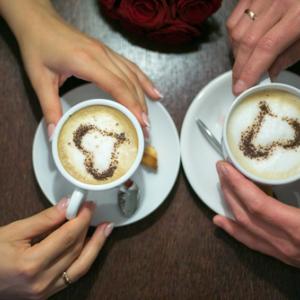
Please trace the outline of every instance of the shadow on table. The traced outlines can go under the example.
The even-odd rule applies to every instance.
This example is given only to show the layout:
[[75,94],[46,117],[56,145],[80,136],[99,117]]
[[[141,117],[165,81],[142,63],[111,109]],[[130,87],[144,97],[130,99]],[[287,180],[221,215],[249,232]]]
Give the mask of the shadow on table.
[[[233,250],[238,260],[247,270],[251,274],[263,281],[265,281],[289,299],[300,299],[300,286],[299,288],[300,275],[299,270],[293,267],[287,265],[273,258],[252,250],[237,241],[222,230],[216,227],[215,234],[216,238],[220,239],[229,248]],[[212,210],[205,205],[193,190],[184,174],[184,179],[190,193],[196,205],[203,213],[207,219],[211,220],[215,214]]]

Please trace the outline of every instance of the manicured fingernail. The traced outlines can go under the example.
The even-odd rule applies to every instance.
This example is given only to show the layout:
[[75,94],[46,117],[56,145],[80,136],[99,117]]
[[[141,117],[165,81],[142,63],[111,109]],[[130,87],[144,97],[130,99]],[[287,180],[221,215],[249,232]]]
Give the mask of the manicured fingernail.
[[108,237],[110,235],[114,228],[114,224],[112,223],[110,223],[105,227],[104,232],[105,236]]
[[86,201],[86,203],[93,211],[96,207],[96,203],[93,201]]
[[70,198],[64,197],[66,198],[62,198],[56,205],[59,210],[64,211],[66,210],[69,204]]
[[148,142],[150,138],[150,128],[148,127],[143,127],[143,131],[146,142]]
[[162,99],[164,97],[160,91],[158,90],[159,89],[153,88],[153,90],[156,96],[160,99]]
[[143,112],[142,115],[142,119],[144,123],[147,127],[150,127],[150,124],[149,119],[146,113]]
[[216,166],[219,177],[223,177],[227,175],[228,171],[226,167],[223,162],[218,162]]
[[240,80],[238,80],[234,85],[233,91],[235,92],[233,93],[237,95],[243,92],[245,90],[246,90],[247,87],[244,81]]
[[48,138],[50,142],[52,139],[53,134],[55,129],[55,124],[51,123],[47,125],[49,126],[47,128],[48,134]]

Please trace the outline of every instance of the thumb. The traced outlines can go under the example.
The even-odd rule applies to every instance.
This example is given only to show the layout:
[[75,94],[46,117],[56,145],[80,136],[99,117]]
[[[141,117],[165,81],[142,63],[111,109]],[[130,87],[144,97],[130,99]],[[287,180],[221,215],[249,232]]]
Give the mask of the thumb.
[[32,84],[37,95],[43,112],[48,131],[49,139],[53,133],[53,132],[58,121],[61,117],[62,113],[61,105],[59,95],[59,78],[56,74],[48,70],[44,70],[46,71],[40,72],[40,76],[32,76]]
[[69,202],[69,198],[62,198],[56,205],[43,211],[28,218],[21,220],[15,222],[15,237],[19,236],[19,239],[31,239],[40,235],[48,231],[52,230],[66,221],[66,217],[65,216],[67,207]]

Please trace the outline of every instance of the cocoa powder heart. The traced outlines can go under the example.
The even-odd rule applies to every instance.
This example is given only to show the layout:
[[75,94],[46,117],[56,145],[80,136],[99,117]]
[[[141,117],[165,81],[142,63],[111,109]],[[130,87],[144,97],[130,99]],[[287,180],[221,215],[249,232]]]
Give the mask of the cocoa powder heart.
[[[296,119],[290,118],[286,116],[279,117],[279,116],[272,112],[270,107],[266,101],[259,101],[259,112],[254,121],[252,125],[248,126],[246,130],[242,132],[239,147],[245,156],[251,159],[261,160],[266,159],[278,148],[281,147],[285,149],[295,149],[300,146],[300,122]],[[294,135],[292,139],[274,141],[266,145],[255,145],[254,141],[261,129],[265,120],[266,116],[270,116],[279,119],[288,123],[294,131]]]
[[[113,176],[116,169],[118,165],[118,161],[117,157],[118,155],[117,151],[119,146],[129,140],[125,138],[125,133],[120,133],[120,134],[100,129],[94,125],[86,124],[81,124],[76,130],[73,134],[73,141],[75,145],[81,152],[85,157],[84,164],[87,171],[90,174],[97,180],[105,180]],[[85,135],[92,132],[95,132],[103,136],[108,136],[113,138],[117,141],[114,144],[109,167],[105,171],[101,171],[95,167],[94,154],[83,147],[82,140]]]

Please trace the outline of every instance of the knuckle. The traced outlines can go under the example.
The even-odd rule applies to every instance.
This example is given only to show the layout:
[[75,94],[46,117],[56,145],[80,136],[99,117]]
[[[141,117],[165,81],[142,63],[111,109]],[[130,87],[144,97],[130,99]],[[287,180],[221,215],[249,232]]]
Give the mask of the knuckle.
[[76,275],[76,280],[80,278],[81,278],[87,274],[90,268],[90,265],[85,264],[81,264],[78,266],[77,277]]
[[80,49],[75,49],[73,50],[74,56],[74,61],[71,62],[75,62],[76,65],[79,66],[85,65],[89,63],[92,59],[92,57],[90,53],[84,49],[82,49],[78,48]]
[[238,212],[240,213],[236,213],[235,215],[236,221],[240,224],[244,226],[247,226],[248,224],[248,219],[244,213]]
[[34,300],[39,300],[47,298],[45,296],[45,294],[46,289],[45,285],[44,285],[39,282],[38,282],[31,284],[29,287],[29,299]]
[[287,259],[291,259],[297,256],[298,252],[295,248],[295,247],[288,243],[284,241],[285,242],[280,242],[277,246],[279,252]]
[[111,92],[120,92],[120,93],[124,91],[126,88],[127,90],[127,86],[125,82],[125,81],[118,77],[115,77],[113,83],[111,85]]
[[233,22],[231,18],[229,18],[226,23],[226,28],[229,33],[230,35],[232,31],[234,27],[234,26]]
[[18,265],[18,272],[19,276],[20,276],[26,280],[30,280],[34,278],[38,273],[39,272],[39,268],[37,264],[33,261],[29,261],[25,259],[24,259],[20,261]]
[[234,43],[239,43],[242,37],[240,30],[235,28],[235,29],[232,30],[230,34],[232,39]]
[[274,48],[275,44],[275,42],[273,38],[267,36],[263,38],[258,42],[257,47],[261,50],[265,52],[269,52],[270,51]]
[[66,230],[64,236],[64,243],[66,247],[68,247],[74,244],[74,243],[76,239],[77,238],[75,234],[71,228],[66,228]]
[[263,210],[263,205],[262,201],[255,200],[249,203],[247,208],[250,213],[251,214],[255,216],[259,216]]
[[248,34],[250,35],[246,35],[243,39],[242,37],[242,43],[244,47],[249,48],[251,49],[255,47],[258,41],[258,40],[257,36],[253,34]]

